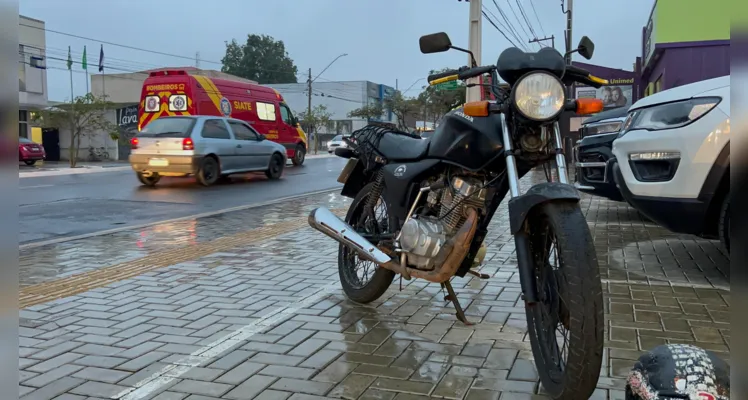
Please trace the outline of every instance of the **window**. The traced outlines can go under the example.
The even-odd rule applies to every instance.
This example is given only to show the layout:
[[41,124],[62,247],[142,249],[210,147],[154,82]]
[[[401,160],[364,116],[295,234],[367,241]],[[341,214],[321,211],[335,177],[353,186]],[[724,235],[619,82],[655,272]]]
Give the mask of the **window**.
[[259,136],[253,129],[246,125],[240,122],[230,121],[229,123],[232,129],[237,140],[248,140],[259,141]]
[[281,104],[280,107],[280,111],[282,119],[285,123],[289,125],[293,125],[293,118],[292,114],[290,110],[285,104]]
[[268,103],[257,102],[257,112],[259,120],[272,121],[276,121],[276,116],[275,105]]
[[151,137],[156,138],[160,137],[165,138],[186,138],[190,136],[195,120],[194,118],[178,117],[165,117],[156,119],[148,123],[137,135],[139,137]]
[[231,139],[231,135],[224,121],[217,119],[211,119],[205,121],[200,135],[204,138],[219,139]]
[[211,119],[205,121],[201,134],[202,138],[221,139],[231,139],[231,136],[225,123],[223,120],[215,119]]
[[26,138],[27,138],[29,134],[28,129],[28,112],[25,110],[19,110],[19,137]]

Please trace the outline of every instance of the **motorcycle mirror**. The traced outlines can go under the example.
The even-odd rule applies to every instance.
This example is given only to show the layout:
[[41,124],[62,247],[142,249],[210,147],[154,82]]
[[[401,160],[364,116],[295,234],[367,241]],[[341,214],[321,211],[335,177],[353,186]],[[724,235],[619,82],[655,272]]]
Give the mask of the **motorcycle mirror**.
[[587,60],[591,59],[594,53],[595,46],[592,40],[588,36],[583,36],[579,42],[577,50],[579,54]]
[[451,41],[448,35],[444,32],[437,33],[421,36],[419,40],[420,51],[424,54],[436,53],[448,51],[452,46]]

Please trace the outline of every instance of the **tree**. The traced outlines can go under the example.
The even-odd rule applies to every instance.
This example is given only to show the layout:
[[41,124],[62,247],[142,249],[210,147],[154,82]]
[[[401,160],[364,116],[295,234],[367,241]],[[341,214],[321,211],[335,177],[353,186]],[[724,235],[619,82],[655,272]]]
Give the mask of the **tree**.
[[348,113],[348,117],[353,118],[360,118],[364,119],[368,121],[373,119],[377,119],[381,118],[384,113],[384,108],[382,104],[378,102],[365,105],[359,108],[353,110]]
[[293,61],[289,56],[282,40],[276,40],[270,36],[266,35],[249,34],[245,44],[241,45],[234,39],[226,43],[226,53],[222,60],[222,72],[258,82],[262,84],[285,83],[297,83],[297,76],[298,70]]
[[39,112],[36,117],[35,121],[45,128],[51,128],[64,129],[70,132],[70,142],[69,151],[70,167],[74,168],[77,164],[80,147],[81,137],[102,132],[107,134],[114,140],[118,140],[118,127],[108,119],[105,112],[114,108],[112,103],[107,101],[102,97],[97,97],[89,93],[83,96],[76,97],[72,103],[59,105]]
[[[466,99],[466,92],[464,84],[458,82],[458,88],[454,90],[444,90],[437,87],[439,86],[428,86],[419,94],[418,99],[422,106],[424,116],[429,116],[432,122],[436,122],[442,116],[451,110],[465,103]],[[431,70],[430,74],[448,71],[450,68],[445,68],[439,71]]]
[[407,129],[406,122],[406,116],[419,112],[421,107],[418,100],[404,97],[401,92],[397,91],[391,95],[384,99],[384,108],[391,111],[396,116],[398,129]]
[[332,114],[327,111],[327,106],[320,104],[311,109],[311,114],[306,111],[298,113],[299,119],[305,130],[314,133],[314,137],[313,144],[314,154],[317,154],[318,148],[318,131],[320,127],[326,127],[330,125]]

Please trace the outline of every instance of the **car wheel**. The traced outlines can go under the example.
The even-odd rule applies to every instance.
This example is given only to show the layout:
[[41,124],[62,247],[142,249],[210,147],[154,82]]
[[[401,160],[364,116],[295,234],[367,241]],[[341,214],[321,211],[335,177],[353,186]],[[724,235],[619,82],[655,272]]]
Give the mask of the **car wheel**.
[[298,146],[297,144],[295,151],[294,156],[292,159],[292,164],[295,166],[301,166],[304,162],[305,158],[306,150],[303,145],[299,144]]
[[728,193],[725,198],[722,205],[720,212],[719,223],[718,227],[720,240],[723,245],[729,254],[730,252],[730,198]]
[[199,169],[196,175],[196,178],[199,183],[204,186],[210,186],[216,183],[220,177],[220,166],[217,159],[211,156],[207,156],[202,159]]
[[36,162],[36,160],[24,160],[24,162],[26,165],[31,166],[35,164]]
[[273,180],[277,180],[282,176],[284,167],[285,165],[283,157],[279,154],[275,152],[271,158],[268,170],[267,169],[265,173],[268,178]]
[[151,187],[155,187],[158,182],[160,181],[161,177],[161,176],[157,174],[153,174],[149,176],[147,176],[142,173],[138,172],[139,173],[136,173],[138,179],[143,185]]

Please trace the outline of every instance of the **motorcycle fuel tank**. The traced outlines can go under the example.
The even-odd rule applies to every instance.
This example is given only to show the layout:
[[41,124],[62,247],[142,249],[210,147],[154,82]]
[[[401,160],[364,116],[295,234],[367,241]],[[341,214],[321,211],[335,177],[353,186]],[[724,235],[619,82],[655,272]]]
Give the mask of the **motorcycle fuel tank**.
[[503,147],[502,132],[499,114],[483,117],[474,117],[464,114],[461,107],[446,114],[432,136],[427,158],[439,159],[457,165],[469,170],[476,171],[483,168],[499,155]]

